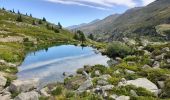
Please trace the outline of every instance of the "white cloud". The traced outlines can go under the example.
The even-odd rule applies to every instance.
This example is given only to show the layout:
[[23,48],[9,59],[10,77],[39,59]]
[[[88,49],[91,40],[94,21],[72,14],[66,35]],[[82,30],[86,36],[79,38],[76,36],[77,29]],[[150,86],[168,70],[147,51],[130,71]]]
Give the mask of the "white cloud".
[[142,0],[142,5],[145,6],[155,1],[156,0]]
[[137,5],[135,1],[133,0],[47,0],[45,1],[49,1],[51,2],[64,4],[71,5],[88,6],[86,7],[94,8],[102,10],[109,10],[116,5],[129,7],[130,8],[135,7]]

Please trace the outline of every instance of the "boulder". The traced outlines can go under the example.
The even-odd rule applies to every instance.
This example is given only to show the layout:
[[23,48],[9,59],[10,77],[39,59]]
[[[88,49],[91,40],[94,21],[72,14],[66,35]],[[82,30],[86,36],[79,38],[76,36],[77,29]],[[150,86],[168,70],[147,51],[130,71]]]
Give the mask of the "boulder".
[[107,80],[112,77],[108,74],[106,74],[101,76],[98,78],[105,80]]
[[152,66],[154,68],[160,68],[160,63],[157,61],[156,60]]
[[144,50],[144,55],[151,55],[151,52],[150,52],[146,50]]
[[1,95],[0,93],[0,100],[11,100],[11,96],[9,95]]
[[130,100],[130,97],[128,96],[120,96],[115,99],[116,100]]
[[15,100],[39,100],[39,95],[36,91],[32,91],[30,92],[22,93],[18,95],[18,96],[13,99]]
[[105,85],[109,84],[106,80],[100,79],[102,80],[98,80],[97,83],[99,85]]
[[138,96],[136,92],[134,90],[130,90],[130,94],[135,97],[137,97]]
[[36,88],[37,88],[39,80],[37,79],[33,79],[29,80],[14,80],[9,87],[10,91],[13,92],[27,92]]
[[164,52],[169,52],[170,51],[169,47],[166,47],[161,50]]
[[127,81],[127,83],[123,85],[133,85],[137,87],[141,87],[144,88],[153,93],[155,93],[155,95],[158,95],[158,87],[153,83],[146,78],[139,78],[135,80],[131,80]]
[[122,78],[121,81],[123,84],[126,84],[127,82],[125,78]]
[[87,80],[83,83],[82,83],[78,89],[78,92],[83,92],[92,87],[93,85],[93,84],[91,80]]
[[125,68],[125,72],[129,74],[134,74],[136,72],[126,69]]
[[170,59],[167,59],[167,63],[170,64]]
[[122,59],[123,58],[117,57],[116,56],[115,60],[120,62]]
[[113,94],[108,97],[114,100],[118,97],[116,94]]
[[163,60],[166,54],[164,53],[155,57],[155,60]]
[[157,83],[160,88],[163,89],[165,86],[165,82],[163,81],[158,81]]
[[4,87],[6,85],[7,79],[5,77],[1,76],[0,77],[0,87]]
[[145,69],[150,69],[151,67],[150,66],[145,64],[142,68]]
[[112,90],[114,87],[114,85],[104,85],[106,86],[101,86],[101,89],[105,91]]
[[97,70],[96,72],[95,70],[95,75],[98,76],[100,76],[100,72]]
[[40,95],[47,97],[51,96],[46,92],[50,89],[46,88],[44,88],[40,90]]

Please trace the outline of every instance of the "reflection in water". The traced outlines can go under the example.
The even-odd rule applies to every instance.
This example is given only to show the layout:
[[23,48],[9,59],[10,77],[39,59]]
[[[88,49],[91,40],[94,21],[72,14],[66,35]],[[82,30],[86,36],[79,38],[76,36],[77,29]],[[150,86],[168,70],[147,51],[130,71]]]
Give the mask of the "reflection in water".
[[61,45],[63,46],[59,46],[53,47],[43,51],[36,51],[38,52],[28,54],[21,66],[19,67],[19,71],[17,75],[18,77],[18,79],[24,79],[39,78],[40,80],[41,86],[45,85],[49,83],[52,83],[57,81],[62,82],[64,78],[63,73],[65,72],[69,74],[75,74],[75,73],[77,69],[82,67],[85,65],[92,65],[99,64],[106,65],[107,67],[107,62],[109,59],[108,57],[104,56],[103,57],[100,53],[96,54],[94,49],[90,47],[79,47],[71,45]]

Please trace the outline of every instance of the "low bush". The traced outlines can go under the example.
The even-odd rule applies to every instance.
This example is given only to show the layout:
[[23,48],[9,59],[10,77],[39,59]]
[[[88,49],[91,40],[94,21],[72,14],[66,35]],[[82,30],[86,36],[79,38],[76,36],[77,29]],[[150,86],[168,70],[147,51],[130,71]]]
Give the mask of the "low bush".
[[52,95],[53,95],[57,96],[55,95],[61,95],[62,93],[62,89],[64,89],[60,86],[59,86],[54,90],[52,91]]
[[114,42],[110,44],[107,46],[106,52],[108,56],[113,57],[117,57],[117,56],[121,57],[125,57],[126,55],[130,55],[134,53],[134,50],[125,44],[120,42]]

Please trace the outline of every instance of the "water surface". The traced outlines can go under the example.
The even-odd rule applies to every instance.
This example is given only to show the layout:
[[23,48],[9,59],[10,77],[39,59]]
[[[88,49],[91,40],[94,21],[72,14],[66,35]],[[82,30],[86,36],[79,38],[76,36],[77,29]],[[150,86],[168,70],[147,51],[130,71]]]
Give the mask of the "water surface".
[[94,48],[90,47],[83,47],[71,45],[63,45],[59,46],[56,46],[49,48],[46,50],[42,50],[34,52],[27,54],[27,55],[23,63],[18,67],[19,71],[17,74],[19,80],[25,80],[34,78],[38,78],[40,81],[40,85],[44,85],[55,82],[63,82],[64,77],[63,74],[65,72],[69,74],[75,74],[77,69],[80,68],[81,68],[85,65],[94,65],[98,64],[105,65],[107,66],[107,62],[109,59],[108,57],[104,56],[102,56],[100,52],[96,53],[96,51]]

